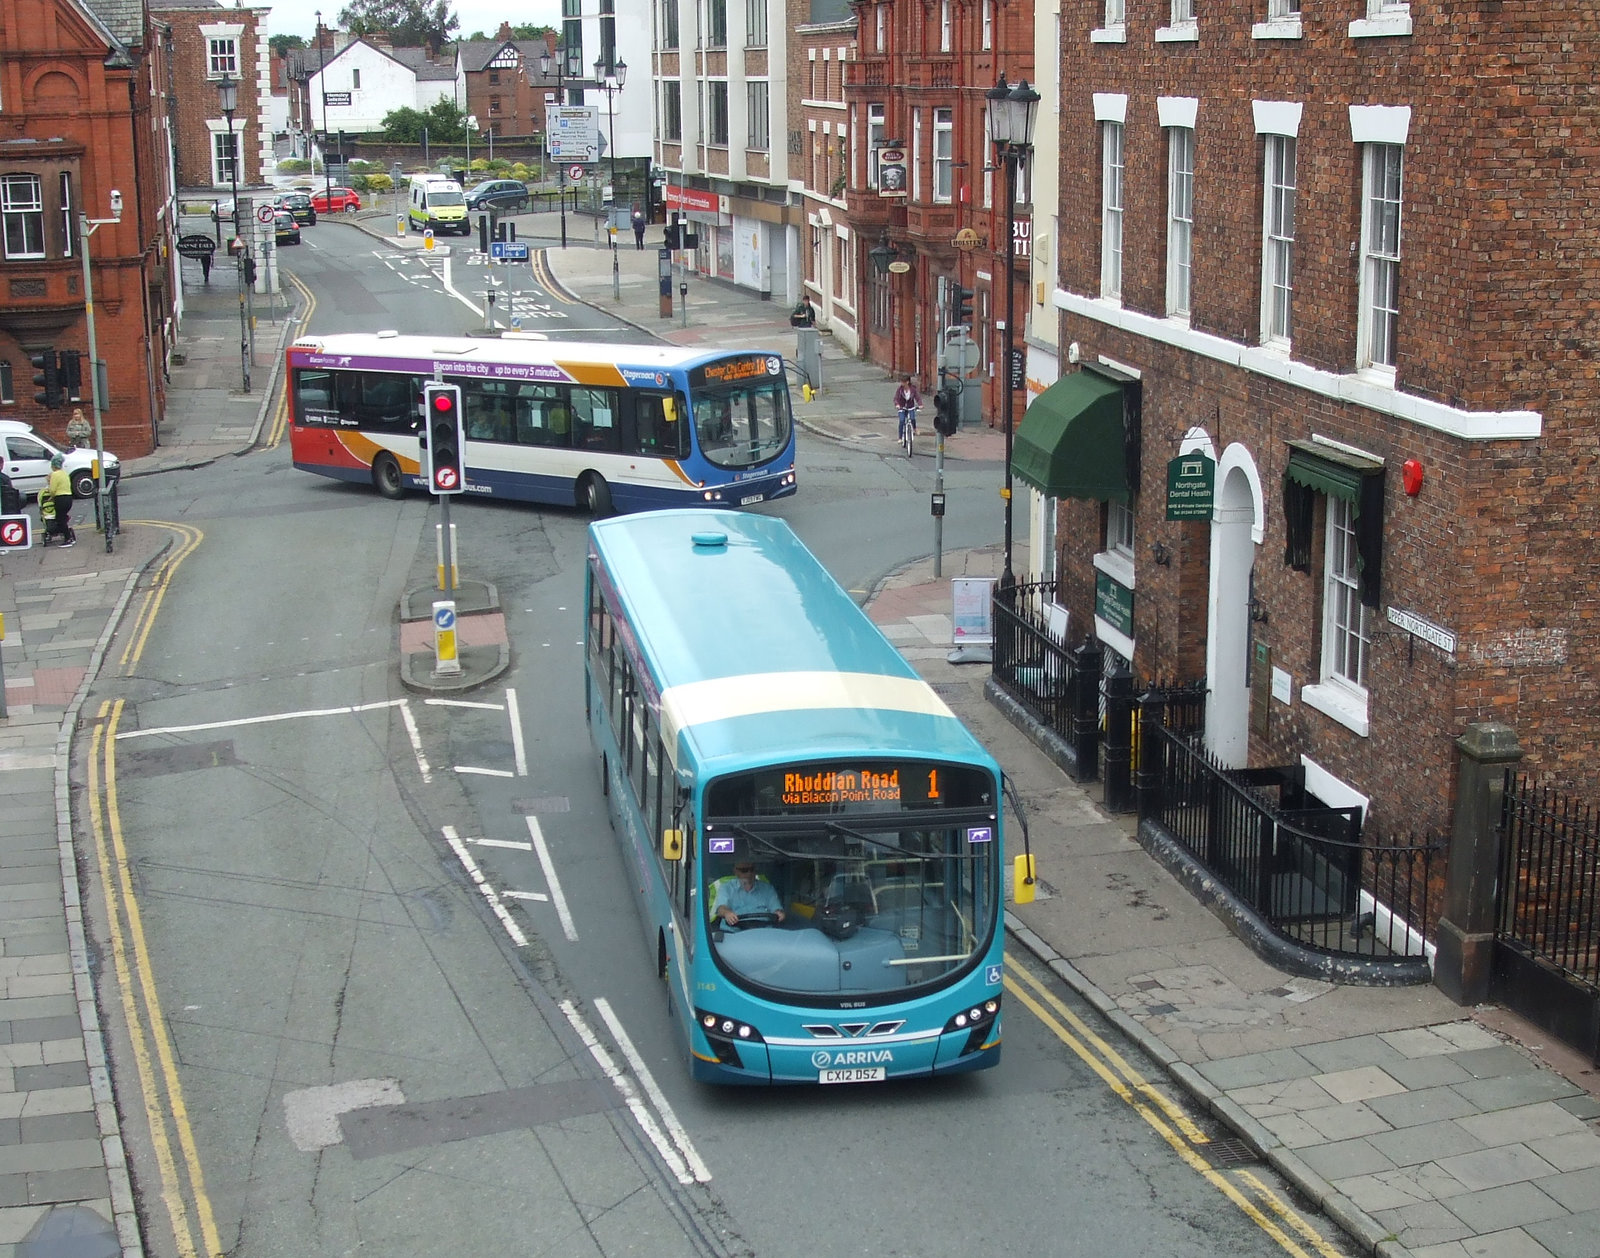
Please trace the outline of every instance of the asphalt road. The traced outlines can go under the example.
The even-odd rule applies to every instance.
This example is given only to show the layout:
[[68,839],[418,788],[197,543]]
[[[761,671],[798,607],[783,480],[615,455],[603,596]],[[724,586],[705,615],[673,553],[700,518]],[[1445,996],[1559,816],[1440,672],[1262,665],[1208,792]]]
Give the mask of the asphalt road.
[[[580,638],[585,518],[572,512],[473,501],[456,512],[465,572],[498,585],[514,655],[511,672],[460,702],[426,702],[399,687],[394,610],[404,589],[432,585],[434,508],[421,496],[397,501],[293,471],[282,448],[140,484],[138,515],[167,522],[178,538],[159,608],[126,630],[84,711],[100,713],[78,754],[105,807],[106,848],[126,857],[90,874],[116,1071],[129,1114],[130,1148],[153,1253],[225,1252],[243,1258],[315,1254],[938,1255],[1004,1248],[1021,1254],[1166,1255],[1344,1253],[1318,1219],[1286,1247],[1285,1195],[1257,1167],[1250,1181],[1210,1173],[1183,1153],[1185,1114],[1065,991],[1015,957],[1002,1067],[978,1076],[881,1088],[726,1092],[691,1084],[607,819],[582,716]],[[790,520],[848,588],[865,589],[886,570],[928,549],[927,468],[807,439],[799,495],[768,508]],[[317,298],[310,329],[465,330],[474,315],[433,270],[400,267],[345,224],[313,228],[290,265]],[[947,546],[993,541],[992,467],[952,467]],[[511,895],[502,920],[479,892],[472,870]]]

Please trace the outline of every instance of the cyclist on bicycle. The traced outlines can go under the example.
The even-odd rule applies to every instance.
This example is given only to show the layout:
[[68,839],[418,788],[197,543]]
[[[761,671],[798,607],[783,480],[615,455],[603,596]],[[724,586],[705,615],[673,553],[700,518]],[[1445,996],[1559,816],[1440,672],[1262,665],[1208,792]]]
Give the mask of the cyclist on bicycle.
[[911,375],[905,374],[894,395],[894,404],[898,418],[898,431],[900,439],[904,439],[905,429],[908,423],[914,436],[917,429],[916,415],[921,403],[920,395],[912,381]]

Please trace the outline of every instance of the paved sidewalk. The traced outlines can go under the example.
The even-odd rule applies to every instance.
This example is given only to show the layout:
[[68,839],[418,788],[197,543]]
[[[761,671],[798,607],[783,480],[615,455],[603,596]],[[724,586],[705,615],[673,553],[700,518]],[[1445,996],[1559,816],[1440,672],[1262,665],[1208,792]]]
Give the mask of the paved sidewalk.
[[[1348,988],[1288,977],[1266,966],[1137,845],[1130,820],[1105,814],[986,699],[986,667],[950,664],[950,577],[999,574],[999,545],[943,555],[943,579],[933,579],[930,557],[886,578],[868,602],[872,617],[996,755],[1024,797],[1042,879],[1039,900],[1009,914],[1013,938],[1061,975],[1374,1253],[1432,1258],[1600,1258],[1600,1088],[1592,1067],[1496,1009],[1458,1010],[1432,988]],[[191,292],[158,452],[125,464],[124,528],[110,554],[79,508],[79,545],[7,555],[0,572],[1,660],[8,710],[0,735],[0,1258],[143,1254],[99,1027],[76,887],[68,757],[79,706],[143,574],[170,544],[164,529],[139,521],[139,478],[247,452],[277,402],[280,349],[291,325],[259,324],[251,395],[242,395],[236,295],[216,270],[210,287]],[[796,406],[812,435],[891,452],[890,382],[874,368],[827,349],[822,395]],[[576,247],[548,252],[549,270],[569,292],[658,335],[653,255],[626,249],[617,258],[624,300],[612,300],[610,254]],[[784,308],[708,280],[690,306],[690,331],[705,343],[793,348]],[[951,437],[949,456],[1000,460],[1002,434],[978,428]]]

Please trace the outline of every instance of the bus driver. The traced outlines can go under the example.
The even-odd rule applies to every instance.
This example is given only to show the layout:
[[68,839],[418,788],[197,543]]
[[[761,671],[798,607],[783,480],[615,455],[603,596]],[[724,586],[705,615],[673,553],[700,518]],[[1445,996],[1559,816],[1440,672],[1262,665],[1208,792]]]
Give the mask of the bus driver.
[[784,915],[778,895],[769,881],[757,878],[754,864],[744,860],[734,865],[735,878],[717,879],[711,915],[729,926],[738,926],[741,914],[771,915],[779,922],[783,921]]

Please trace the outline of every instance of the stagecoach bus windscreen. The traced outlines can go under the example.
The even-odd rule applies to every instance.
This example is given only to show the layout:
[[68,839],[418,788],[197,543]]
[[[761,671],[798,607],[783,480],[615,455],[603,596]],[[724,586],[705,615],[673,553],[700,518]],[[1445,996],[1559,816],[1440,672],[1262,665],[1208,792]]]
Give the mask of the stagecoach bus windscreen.
[[757,816],[861,812],[890,812],[921,809],[988,807],[992,806],[992,780],[988,774],[971,766],[919,761],[809,761],[725,778],[714,785],[710,809],[717,816]]

